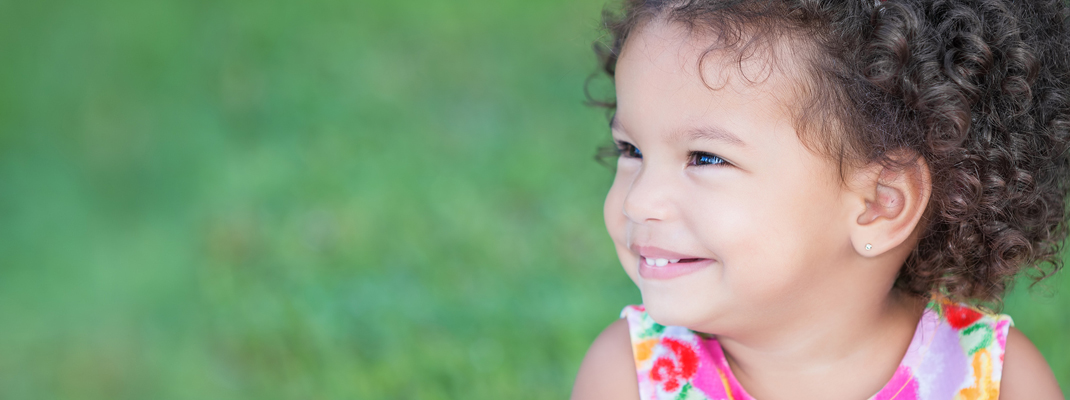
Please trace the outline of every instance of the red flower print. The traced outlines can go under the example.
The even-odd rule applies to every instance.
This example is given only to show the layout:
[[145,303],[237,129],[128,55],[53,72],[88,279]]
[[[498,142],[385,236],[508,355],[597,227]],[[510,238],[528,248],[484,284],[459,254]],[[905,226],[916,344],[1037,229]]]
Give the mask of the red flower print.
[[655,384],[660,383],[666,392],[672,392],[680,387],[680,380],[687,381],[694,375],[698,368],[699,359],[697,353],[689,344],[673,338],[664,337],[659,344],[671,351],[671,355],[661,355],[654,363],[650,371],[650,377]]
[[953,304],[945,304],[943,308],[948,322],[954,329],[959,330],[969,326],[982,317],[982,314],[968,307],[965,307]]

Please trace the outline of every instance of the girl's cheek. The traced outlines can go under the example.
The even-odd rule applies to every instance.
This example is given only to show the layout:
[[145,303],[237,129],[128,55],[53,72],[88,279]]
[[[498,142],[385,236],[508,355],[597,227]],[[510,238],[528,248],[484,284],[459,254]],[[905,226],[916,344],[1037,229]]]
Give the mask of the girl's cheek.
[[607,195],[604,207],[604,216],[606,227],[617,253],[621,265],[632,280],[636,282],[637,271],[632,267],[634,263],[628,249],[628,223],[623,211],[623,204],[630,184],[618,173],[616,178]]
[[617,221],[623,216],[621,209],[623,202],[623,195],[620,180],[619,172],[607,194],[604,205],[604,220],[608,231],[611,237],[614,241],[618,240],[620,221]]
[[613,183],[607,194],[603,210],[606,227],[609,234],[615,245],[623,263],[627,261],[624,253],[628,253],[629,239],[629,226],[628,219],[624,212],[624,205],[638,168],[633,168],[622,161],[618,167]]
[[626,225],[626,217],[623,211],[623,207],[629,185],[618,177],[607,194],[606,201],[604,205],[604,217],[607,229],[614,240],[623,239],[623,231]]
[[622,222],[625,218],[623,211],[624,201],[631,186],[631,181],[634,179],[637,167],[631,160],[621,159],[618,163],[613,182],[607,195],[604,207],[604,217],[608,227],[612,231],[611,222],[616,223]]

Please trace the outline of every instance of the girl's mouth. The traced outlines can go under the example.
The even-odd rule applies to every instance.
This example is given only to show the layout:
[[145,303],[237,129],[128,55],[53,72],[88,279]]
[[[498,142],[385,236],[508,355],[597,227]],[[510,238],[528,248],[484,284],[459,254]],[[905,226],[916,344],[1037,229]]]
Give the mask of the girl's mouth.
[[642,257],[647,266],[654,266],[661,267],[665,266],[669,264],[688,263],[704,260],[700,258],[676,259],[654,258]]
[[638,272],[641,277],[645,279],[656,280],[666,280],[686,275],[704,268],[712,263],[713,259],[699,258],[673,259],[640,257]]

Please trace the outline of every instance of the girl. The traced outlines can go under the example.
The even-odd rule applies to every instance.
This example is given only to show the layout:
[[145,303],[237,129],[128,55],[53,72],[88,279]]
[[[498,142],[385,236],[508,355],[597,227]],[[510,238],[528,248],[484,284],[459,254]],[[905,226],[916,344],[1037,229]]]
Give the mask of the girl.
[[969,304],[995,304],[1023,267],[1047,275],[1059,268],[1058,247],[1066,235],[1070,124],[1070,44],[1066,6],[1059,0],[888,0],[876,4],[860,0],[627,0],[621,18],[606,21],[614,40],[604,55],[605,69],[615,79],[616,97],[610,131],[619,151],[616,176],[605,202],[605,222],[623,267],[641,291],[644,306],[631,306],[591,344],[573,391],[573,399],[1063,399],[1050,367],[1029,340],[1011,326],[1010,318]]

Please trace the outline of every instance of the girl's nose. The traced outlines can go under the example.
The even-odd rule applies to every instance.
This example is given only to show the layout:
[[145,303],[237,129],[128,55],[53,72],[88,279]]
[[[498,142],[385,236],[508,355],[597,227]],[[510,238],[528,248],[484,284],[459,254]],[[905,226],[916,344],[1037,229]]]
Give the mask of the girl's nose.
[[673,180],[668,171],[658,171],[644,166],[632,181],[624,200],[623,207],[623,214],[634,223],[644,223],[652,221],[662,221],[671,217],[672,204],[671,199],[673,192]]

